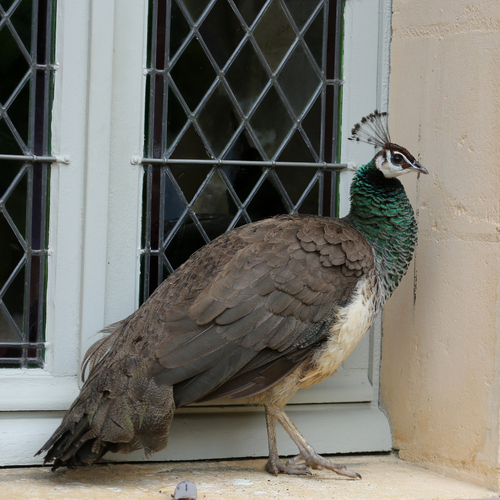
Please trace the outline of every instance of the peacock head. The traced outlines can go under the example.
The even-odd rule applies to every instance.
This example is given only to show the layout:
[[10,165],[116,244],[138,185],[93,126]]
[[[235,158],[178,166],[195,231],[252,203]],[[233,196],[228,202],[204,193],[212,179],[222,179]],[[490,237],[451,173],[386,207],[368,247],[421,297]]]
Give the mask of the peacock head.
[[388,129],[387,113],[375,111],[364,118],[352,128],[350,140],[367,143],[380,148],[373,161],[376,168],[381,171],[386,178],[396,177],[412,171],[415,171],[419,173],[428,174],[428,172],[411,154],[407,149],[391,142]]

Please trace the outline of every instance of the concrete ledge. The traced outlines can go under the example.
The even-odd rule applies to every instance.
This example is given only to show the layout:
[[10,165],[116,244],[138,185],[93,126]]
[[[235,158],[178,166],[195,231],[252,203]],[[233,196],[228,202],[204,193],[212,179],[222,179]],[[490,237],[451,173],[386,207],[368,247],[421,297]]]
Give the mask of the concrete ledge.
[[265,459],[210,462],[172,462],[141,464],[109,464],[74,470],[62,470],[52,473],[48,467],[16,468],[0,469],[0,499],[33,500],[118,499],[122,500],[169,499],[179,481],[190,480],[196,484],[198,491],[198,500],[298,499],[307,500],[312,498],[349,500],[354,499],[379,500],[445,500],[498,498],[497,494],[478,486],[442,476],[400,460],[392,455],[339,456],[337,460],[363,475],[363,480],[348,480],[328,471],[315,471],[309,476],[272,476],[264,472]]

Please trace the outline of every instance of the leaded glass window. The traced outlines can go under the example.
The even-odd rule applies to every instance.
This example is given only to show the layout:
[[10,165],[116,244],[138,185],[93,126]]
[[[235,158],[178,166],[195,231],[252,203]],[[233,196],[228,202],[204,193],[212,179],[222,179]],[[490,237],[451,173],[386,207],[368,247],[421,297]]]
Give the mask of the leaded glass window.
[[338,161],[338,147],[342,0],[150,0],[148,53],[144,201],[142,256],[142,300],[146,299],[159,283],[193,252],[228,229],[280,213],[300,213],[335,214]]
[[50,135],[49,131],[53,65],[53,0],[0,0],[0,261],[0,367],[42,367],[44,359],[44,333],[48,214],[48,187],[50,163]]

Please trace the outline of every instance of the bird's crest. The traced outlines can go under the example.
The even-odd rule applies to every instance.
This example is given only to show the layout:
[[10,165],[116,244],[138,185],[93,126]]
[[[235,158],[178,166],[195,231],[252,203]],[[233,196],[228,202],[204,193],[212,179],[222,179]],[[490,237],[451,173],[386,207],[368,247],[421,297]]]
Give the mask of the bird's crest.
[[391,142],[388,127],[388,114],[385,112],[380,112],[376,110],[374,112],[365,117],[352,128],[350,140],[367,143],[377,147],[382,148]]

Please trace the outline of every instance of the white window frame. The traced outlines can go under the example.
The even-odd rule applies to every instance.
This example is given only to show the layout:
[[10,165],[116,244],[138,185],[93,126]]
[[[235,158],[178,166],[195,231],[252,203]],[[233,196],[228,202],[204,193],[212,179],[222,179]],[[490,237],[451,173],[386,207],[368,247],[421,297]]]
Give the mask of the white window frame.
[[[49,249],[46,336],[47,340],[46,363],[43,369],[0,369],[0,465],[41,464],[41,458],[32,456],[51,434],[79,392],[81,359],[87,348],[97,339],[96,332],[107,325],[130,314],[139,304],[139,264],[142,206],[142,166],[133,164],[130,159],[142,156],[144,135],[145,71],[147,36],[147,0],[57,0],[55,89],[52,116],[52,154],[71,157],[69,165],[53,164],[51,172]],[[380,321],[331,380],[296,395],[288,413],[320,452],[382,451],[390,449],[392,444],[388,422],[378,406],[378,371],[380,348]],[[372,157],[373,148],[346,141],[351,127],[361,117],[376,109],[387,109],[391,0],[346,0],[344,30],[341,161],[360,165]],[[264,419],[261,409],[242,407],[197,408],[181,409],[174,420],[168,449],[154,455],[153,460],[207,458],[266,455],[267,450]],[[353,174],[346,172],[341,175],[341,216],[348,212],[348,188]],[[283,434],[279,440],[280,453],[295,453],[293,444]],[[227,429],[238,425],[239,431],[228,441]],[[143,460],[143,453],[138,452],[127,456],[127,460]],[[200,438],[194,429],[210,429]]]

